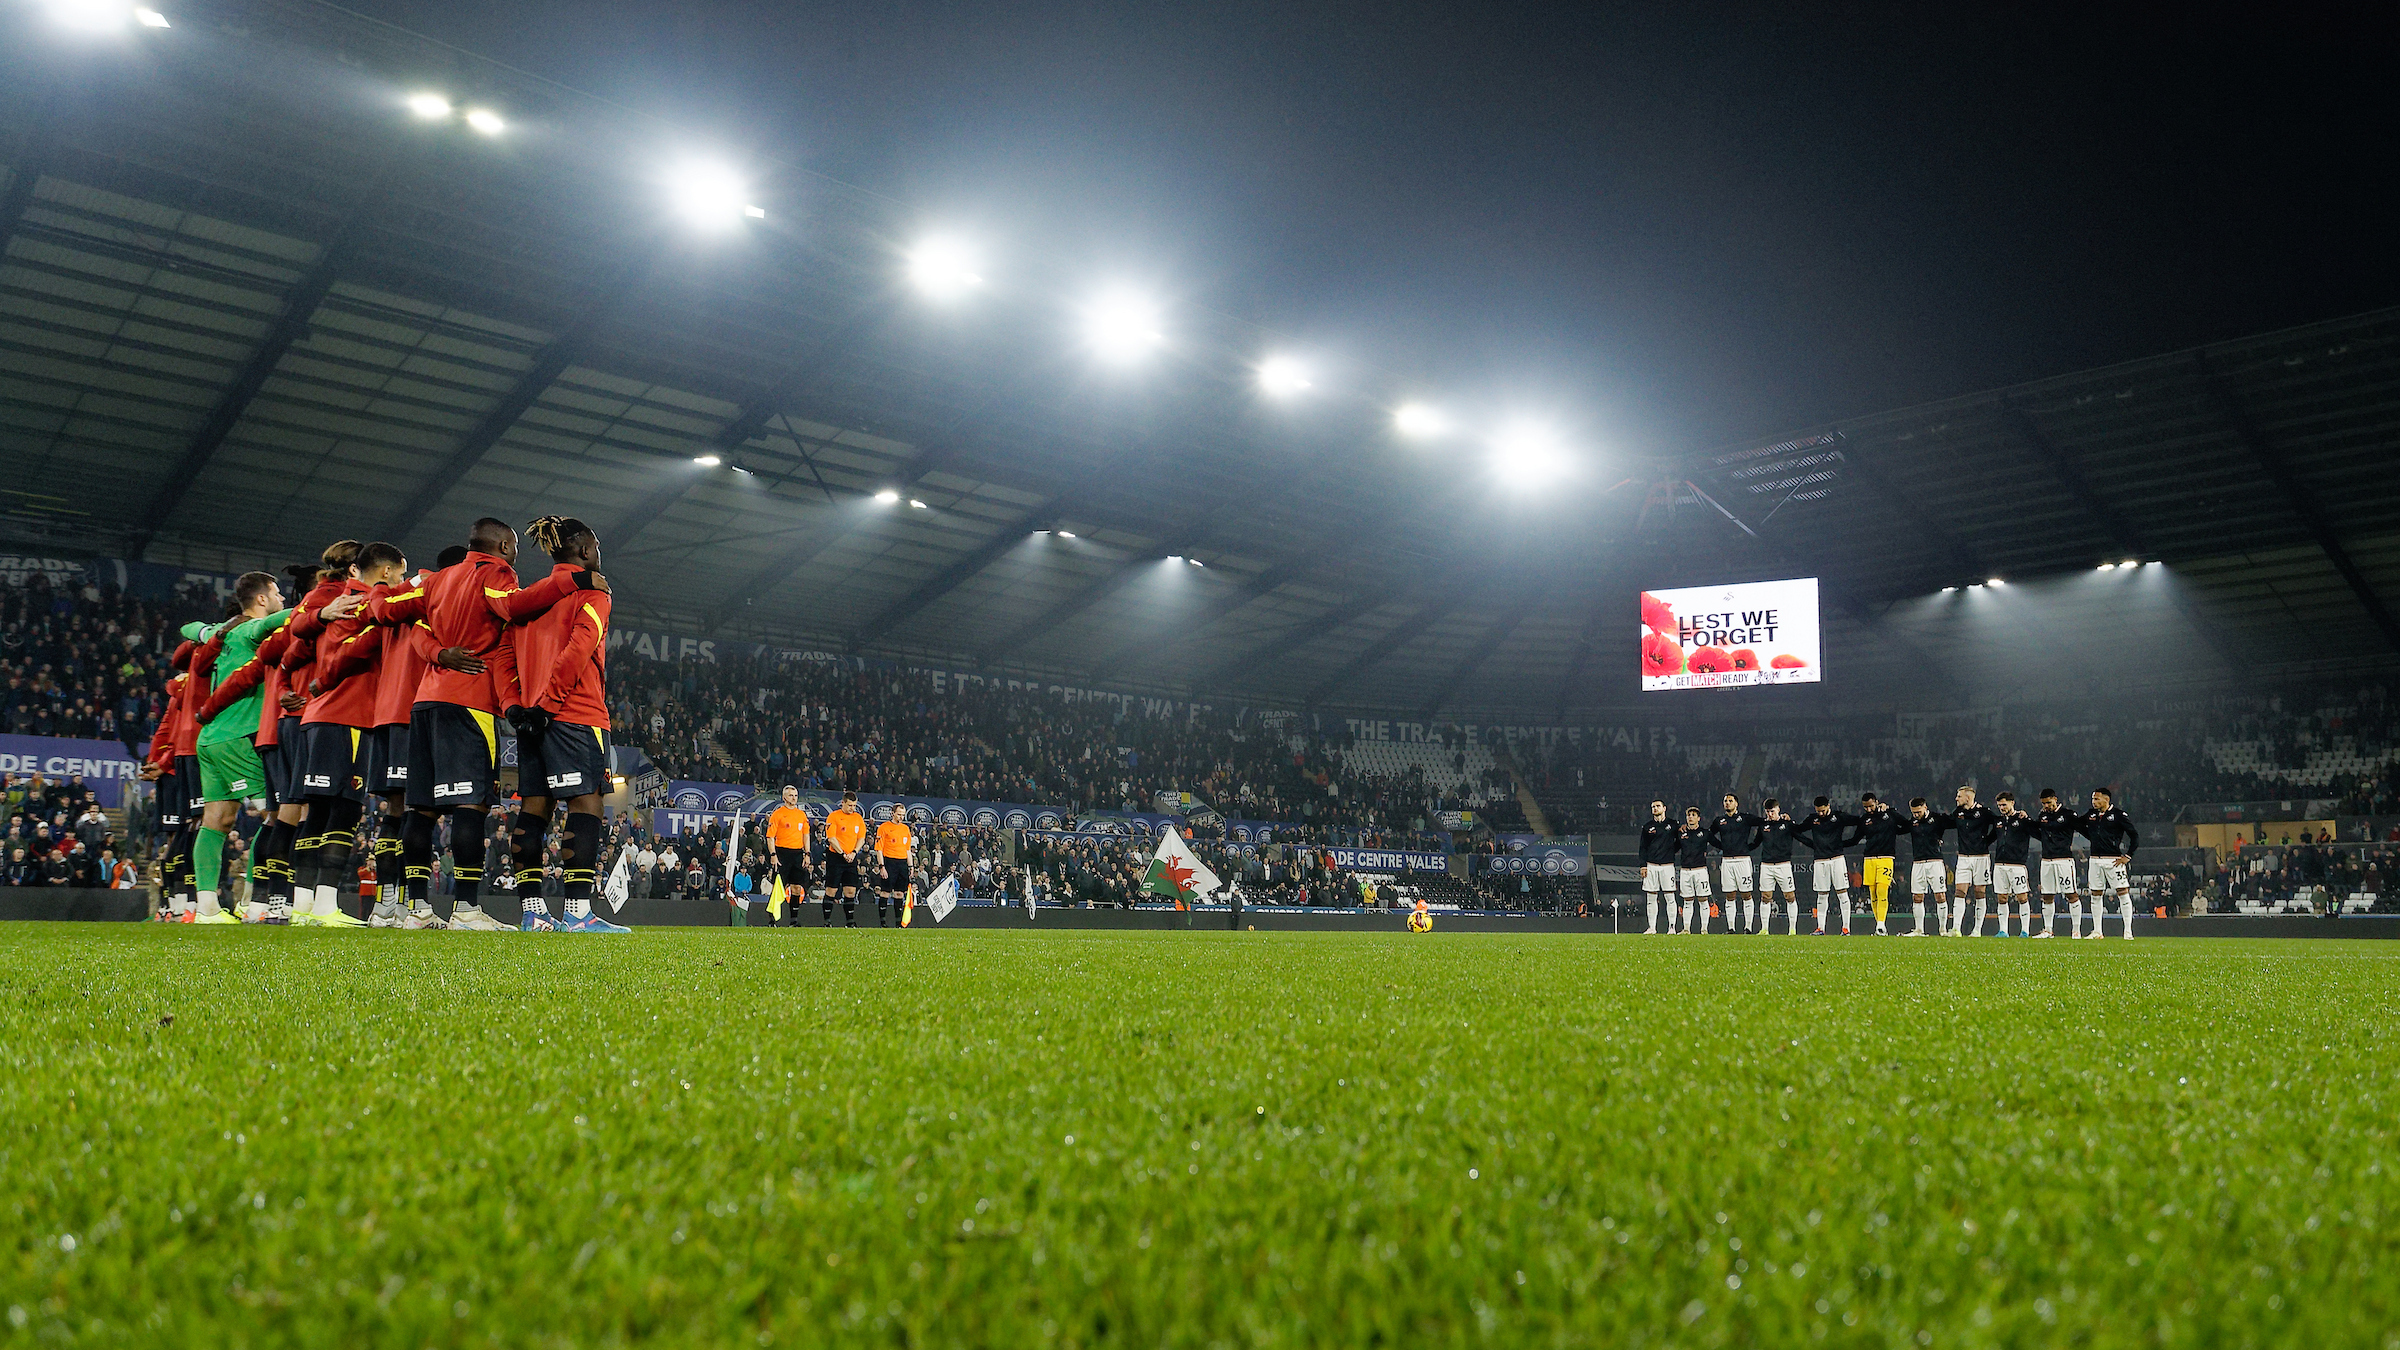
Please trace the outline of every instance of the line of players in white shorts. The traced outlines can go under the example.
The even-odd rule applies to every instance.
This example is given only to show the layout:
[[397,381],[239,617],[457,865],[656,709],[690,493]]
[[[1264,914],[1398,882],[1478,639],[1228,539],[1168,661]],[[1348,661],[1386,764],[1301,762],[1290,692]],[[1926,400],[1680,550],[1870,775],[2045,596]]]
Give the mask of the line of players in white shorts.
[[[1827,934],[1829,917],[1848,935],[1852,916],[1848,848],[1863,847],[1861,876],[1879,936],[1888,934],[1889,890],[1896,871],[1896,846],[1904,837],[1910,845],[1909,891],[1916,936],[1929,936],[1924,915],[1929,903],[1944,936],[1982,936],[1988,902],[1999,936],[2009,937],[2012,917],[2022,936],[2053,937],[2056,915],[2067,914],[2071,938],[2102,938],[2107,900],[2116,899],[2123,938],[2133,937],[2134,904],[2128,871],[2139,833],[2108,789],[2093,789],[2089,813],[2065,809],[2053,789],[2042,790],[2038,815],[2019,810],[2013,793],[2002,792],[1991,807],[1978,803],[1974,787],[1961,786],[1950,812],[1934,812],[1920,796],[1903,816],[1872,793],[1863,794],[1859,813],[1835,812],[1826,796],[1816,797],[1812,815],[1794,818],[1770,797],[1757,815],[1743,812],[1735,794],[1724,795],[1722,815],[1705,823],[1695,805],[1673,820],[1663,799],[1655,800],[1638,844],[1650,933],[1706,933],[1712,902],[1721,902],[1728,932],[1769,933],[1778,896],[1782,896],[1788,936],[1800,932],[1796,866],[1811,870],[1816,934]],[[2074,841],[2080,836],[2089,845],[2080,888]],[[1956,866],[1944,861],[1943,835],[1956,836]],[[2037,893],[2031,851],[2038,844],[2040,855]],[[2087,895],[2093,928],[2084,932]]]

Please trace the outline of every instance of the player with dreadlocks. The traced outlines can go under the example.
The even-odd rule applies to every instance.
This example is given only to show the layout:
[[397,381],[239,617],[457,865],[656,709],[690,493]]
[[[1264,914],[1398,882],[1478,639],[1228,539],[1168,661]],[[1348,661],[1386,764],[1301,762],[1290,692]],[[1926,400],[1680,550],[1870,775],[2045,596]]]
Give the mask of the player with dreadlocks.
[[[510,630],[525,702],[510,720],[518,735],[520,809],[511,824],[511,860],[524,910],[521,928],[583,933],[625,933],[631,930],[605,920],[591,910],[603,827],[601,804],[608,780],[609,719],[605,675],[611,595],[598,588],[572,595],[543,614]],[[524,538],[549,554],[555,567],[595,573],[600,565],[600,544],[593,529],[574,517],[544,516],[527,524]],[[565,806],[563,871],[564,921],[553,922],[540,892],[544,849],[557,803]]]

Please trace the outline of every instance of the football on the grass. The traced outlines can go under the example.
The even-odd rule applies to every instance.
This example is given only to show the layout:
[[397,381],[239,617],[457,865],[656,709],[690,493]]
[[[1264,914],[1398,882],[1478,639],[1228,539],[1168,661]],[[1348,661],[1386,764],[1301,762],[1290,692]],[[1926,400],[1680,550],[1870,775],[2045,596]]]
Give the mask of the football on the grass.
[[1429,932],[1432,927],[1432,917],[1428,911],[1417,910],[1411,912],[1407,921],[1407,927],[1411,932],[1422,933]]

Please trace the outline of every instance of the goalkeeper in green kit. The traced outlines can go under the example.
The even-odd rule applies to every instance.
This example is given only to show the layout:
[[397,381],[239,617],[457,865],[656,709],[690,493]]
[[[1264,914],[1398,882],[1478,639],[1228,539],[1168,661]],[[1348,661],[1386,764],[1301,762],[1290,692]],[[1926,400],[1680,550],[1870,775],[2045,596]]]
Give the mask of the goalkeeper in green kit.
[[[221,908],[218,897],[226,838],[238,818],[243,800],[266,797],[269,786],[253,739],[260,722],[261,690],[256,688],[220,709],[198,730],[197,751],[204,805],[195,850],[197,924],[225,924],[239,921]],[[219,685],[253,661],[258,647],[290,618],[277,579],[270,573],[250,572],[236,579],[234,599],[239,611],[219,626],[185,634],[197,641],[215,641],[221,648],[213,679]]]

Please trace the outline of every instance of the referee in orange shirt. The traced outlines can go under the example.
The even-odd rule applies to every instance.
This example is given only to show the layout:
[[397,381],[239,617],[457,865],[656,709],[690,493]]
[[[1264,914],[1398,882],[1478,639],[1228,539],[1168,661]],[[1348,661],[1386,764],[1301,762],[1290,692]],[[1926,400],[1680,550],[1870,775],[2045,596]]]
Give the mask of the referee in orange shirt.
[[857,890],[860,883],[859,855],[865,842],[866,824],[857,807],[855,792],[845,790],[838,809],[829,814],[826,824],[825,875],[822,897],[825,926],[830,926],[835,892],[839,891],[846,926],[856,927],[855,917]]
[[892,913],[892,923],[897,926],[906,916],[903,902],[909,883],[914,834],[905,819],[905,807],[898,803],[891,803],[892,815],[879,824],[875,833],[875,844],[880,863],[880,875],[876,878],[878,927],[886,926],[885,911],[888,903]]
[[799,794],[796,785],[786,784],[782,789],[782,803],[771,812],[767,821],[767,838],[770,858],[784,887],[785,903],[784,923],[788,926],[801,926],[801,908],[807,899],[808,859],[811,825],[807,812],[799,803]]

